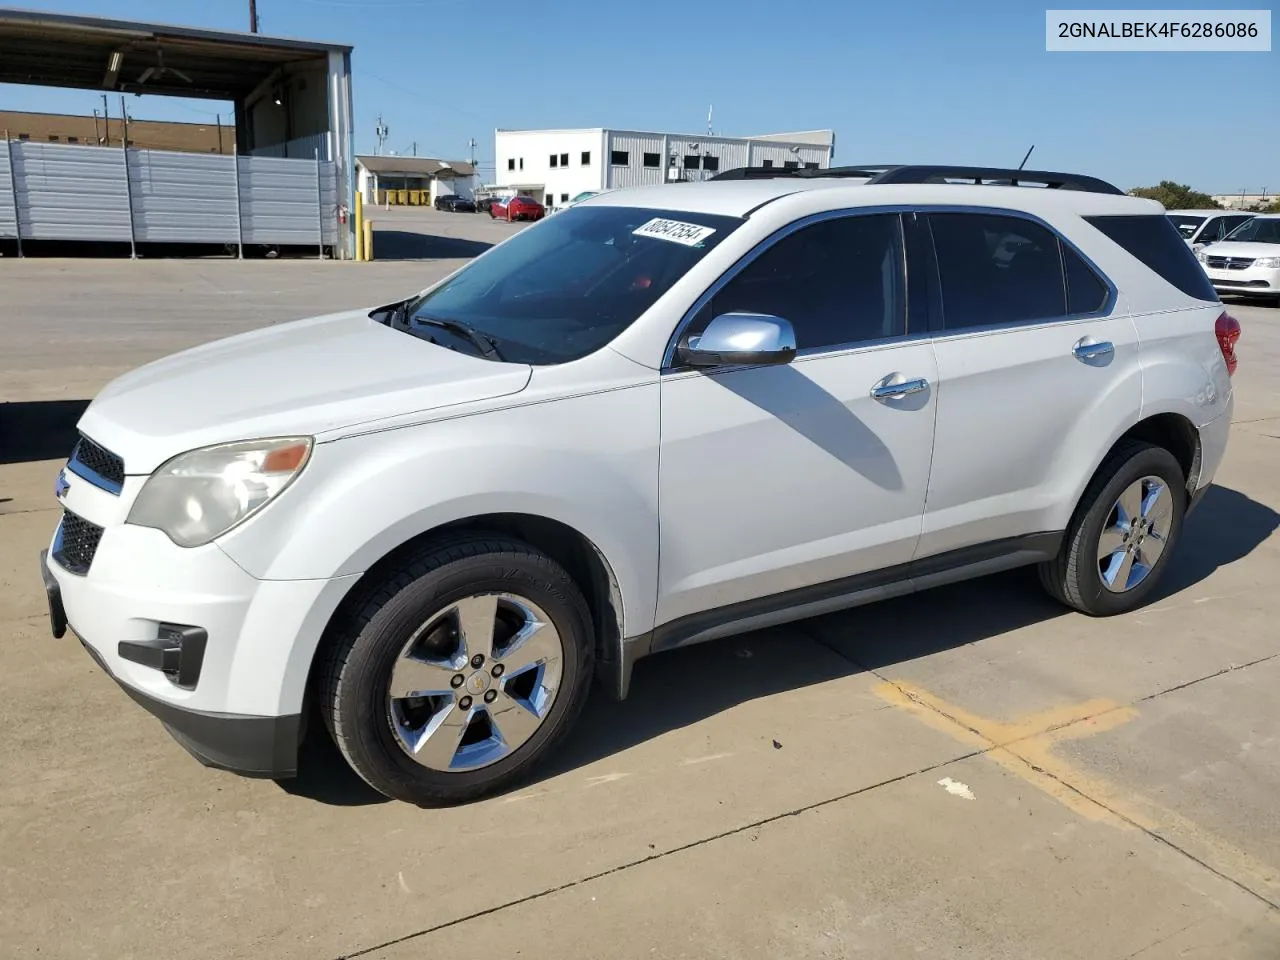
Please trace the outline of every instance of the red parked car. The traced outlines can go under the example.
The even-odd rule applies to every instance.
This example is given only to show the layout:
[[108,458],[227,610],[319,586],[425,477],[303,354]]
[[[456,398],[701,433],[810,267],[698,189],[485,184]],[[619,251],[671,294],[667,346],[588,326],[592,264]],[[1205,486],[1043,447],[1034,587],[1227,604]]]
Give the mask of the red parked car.
[[522,220],[541,220],[546,214],[545,206],[530,197],[522,195],[510,198],[499,198],[495,199],[489,209],[491,218],[502,218],[509,221]]

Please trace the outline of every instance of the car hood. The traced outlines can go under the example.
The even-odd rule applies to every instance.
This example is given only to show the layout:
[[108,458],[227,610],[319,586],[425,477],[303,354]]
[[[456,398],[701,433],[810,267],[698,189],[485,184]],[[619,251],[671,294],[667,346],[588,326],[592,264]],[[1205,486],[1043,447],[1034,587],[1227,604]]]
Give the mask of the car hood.
[[261,437],[330,433],[389,417],[471,403],[519,392],[528,384],[533,369],[527,365],[493,362],[438,346],[370,319],[366,309],[292,322],[220,340],[150,363],[114,380],[94,399],[80,420],[79,430],[124,458],[127,474],[147,474],[173,455],[209,444]]
[[1202,247],[1201,252],[1208,256],[1224,256],[1249,258],[1280,257],[1280,244],[1274,243],[1239,241],[1219,241]]

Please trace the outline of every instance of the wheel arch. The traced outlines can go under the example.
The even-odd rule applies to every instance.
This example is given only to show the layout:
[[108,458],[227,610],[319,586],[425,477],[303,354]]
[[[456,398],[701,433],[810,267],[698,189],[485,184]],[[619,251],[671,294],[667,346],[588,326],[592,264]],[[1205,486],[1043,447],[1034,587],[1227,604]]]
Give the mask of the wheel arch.
[[1197,486],[1202,462],[1202,444],[1199,430],[1190,419],[1181,413],[1165,411],[1148,415],[1117,434],[1109,445],[1101,451],[1092,467],[1084,477],[1075,495],[1071,516],[1072,523],[1082,506],[1081,500],[1098,473],[1117,448],[1129,441],[1140,440],[1168,450],[1177,460],[1186,479],[1186,495],[1189,501]]
[[597,675],[615,697],[622,699],[626,686],[622,674],[623,626],[625,622],[622,591],[612,565],[598,546],[591,539],[565,522],[530,513],[484,513],[453,520],[413,535],[384,553],[354,581],[331,615],[311,656],[306,690],[308,695],[314,690],[317,666],[348,612],[362,603],[391,570],[430,543],[484,533],[505,535],[537,549],[562,566],[582,592],[591,614],[596,646]]

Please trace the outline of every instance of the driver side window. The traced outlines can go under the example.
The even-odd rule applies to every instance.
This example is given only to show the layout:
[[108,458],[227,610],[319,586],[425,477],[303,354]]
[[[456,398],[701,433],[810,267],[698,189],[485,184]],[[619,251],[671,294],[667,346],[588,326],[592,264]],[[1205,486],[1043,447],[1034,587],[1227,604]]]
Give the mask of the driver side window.
[[697,335],[718,315],[735,311],[768,314],[788,320],[794,328],[798,350],[830,348],[901,336],[906,332],[905,285],[902,228],[898,214],[878,214],[828,219],[806,226],[773,243],[721,288],[699,312],[687,332]]

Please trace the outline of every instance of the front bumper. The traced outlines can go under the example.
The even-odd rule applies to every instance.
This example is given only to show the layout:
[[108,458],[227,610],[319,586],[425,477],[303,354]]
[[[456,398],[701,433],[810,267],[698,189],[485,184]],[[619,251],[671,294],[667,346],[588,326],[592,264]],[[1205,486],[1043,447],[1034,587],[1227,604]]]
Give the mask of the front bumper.
[[[281,779],[296,776],[298,747],[302,729],[302,713],[279,716],[260,716],[214,713],[185,708],[144,693],[119,679],[97,649],[81,637],[82,645],[99,666],[136,702],[159,720],[178,743],[205,765],[235,772],[247,776]],[[68,624],[59,581],[49,568],[48,550],[41,553],[41,571],[49,607],[52,632],[57,639],[65,635]]]
[[1280,295],[1280,268],[1251,267],[1241,270],[1210,269],[1206,267],[1206,272],[1215,290],[1221,293],[1227,293],[1263,295]]
[[40,556],[54,634],[72,629],[96,661],[134,700],[162,721],[171,734],[203,763],[251,776],[286,777],[294,775],[310,665],[326,624],[355,577],[328,580],[264,581],[251,577],[214,544],[192,549],[177,548],[162,532],[125,524],[106,527],[87,573],[75,574],[44,553]]

